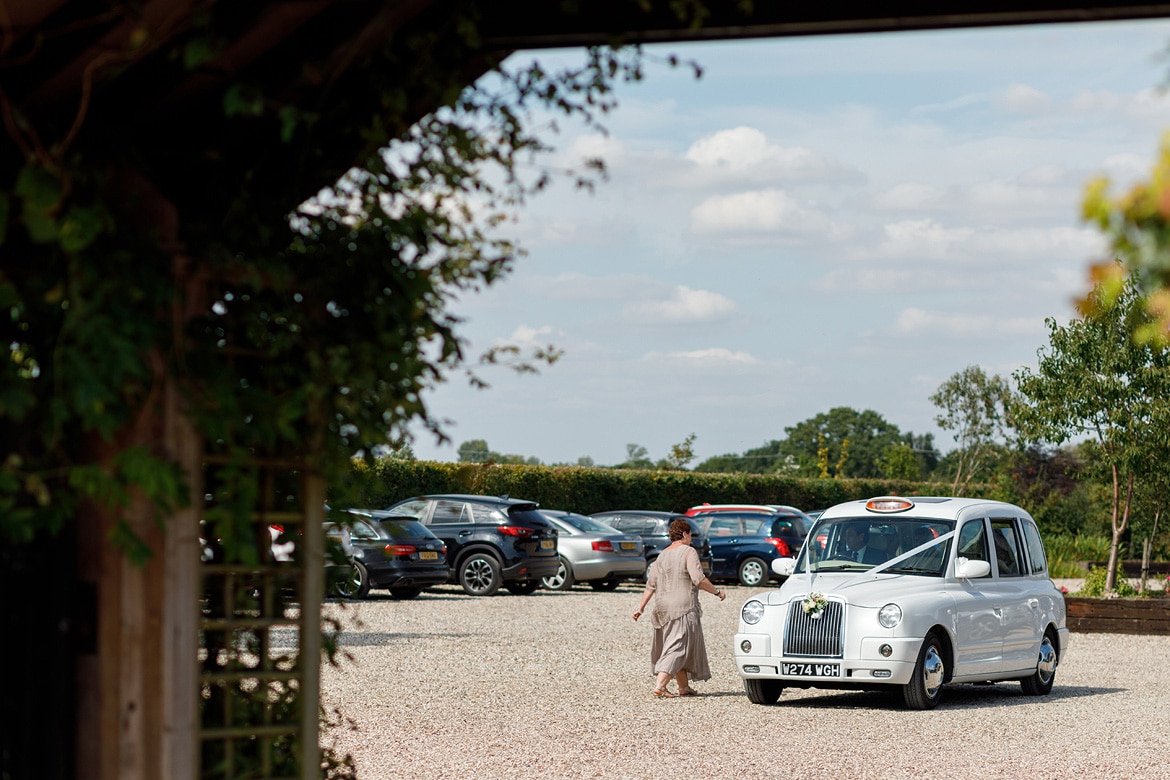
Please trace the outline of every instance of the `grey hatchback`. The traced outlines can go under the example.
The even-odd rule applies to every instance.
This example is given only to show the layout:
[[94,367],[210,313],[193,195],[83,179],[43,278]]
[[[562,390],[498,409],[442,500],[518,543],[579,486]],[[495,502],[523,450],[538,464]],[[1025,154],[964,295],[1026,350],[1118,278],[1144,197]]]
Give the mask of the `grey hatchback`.
[[450,579],[458,583],[468,595],[491,596],[503,586],[513,593],[524,595],[531,594],[540,586],[542,578],[556,574],[561,564],[557,551],[558,534],[547,518],[537,511],[537,503],[503,496],[444,494],[417,497],[398,502],[387,509],[388,513],[415,517],[446,544]]
[[712,569],[712,554],[708,538],[698,522],[683,514],[672,512],[648,510],[614,510],[595,513],[590,516],[603,522],[624,533],[640,534],[643,539],[647,564],[647,575],[659,554],[670,544],[669,535],[670,524],[676,519],[684,519],[690,524],[692,535],[692,546],[697,550],[704,573],[710,576]]

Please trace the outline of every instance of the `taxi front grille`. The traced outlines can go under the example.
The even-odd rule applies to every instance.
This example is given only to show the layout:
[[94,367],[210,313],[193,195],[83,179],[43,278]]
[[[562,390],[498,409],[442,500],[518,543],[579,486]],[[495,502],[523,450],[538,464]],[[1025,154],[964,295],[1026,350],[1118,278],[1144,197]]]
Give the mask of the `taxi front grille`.
[[787,656],[840,658],[843,654],[843,633],[844,603],[830,599],[819,617],[814,618],[805,613],[802,607],[802,599],[796,599],[790,602],[784,638],[783,653]]

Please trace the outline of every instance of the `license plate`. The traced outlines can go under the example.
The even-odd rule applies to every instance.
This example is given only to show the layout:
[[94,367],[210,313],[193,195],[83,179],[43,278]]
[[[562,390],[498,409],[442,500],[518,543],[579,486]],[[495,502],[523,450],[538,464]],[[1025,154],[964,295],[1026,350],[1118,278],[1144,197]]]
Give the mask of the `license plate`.
[[708,561],[703,561],[701,565],[702,570],[706,573],[709,573],[711,570],[711,565]]
[[632,542],[621,542],[621,549],[624,550],[631,550],[631,551],[636,549],[636,543]]
[[419,560],[438,560],[438,553],[434,551],[421,551],[419,554]]
[[541,549],[555,549],[556,545],[555,540],[545,539],[541,541]]
[[781,666],[781,674],[789,676],[840,677],[840,665],[835,663],[783,663]]

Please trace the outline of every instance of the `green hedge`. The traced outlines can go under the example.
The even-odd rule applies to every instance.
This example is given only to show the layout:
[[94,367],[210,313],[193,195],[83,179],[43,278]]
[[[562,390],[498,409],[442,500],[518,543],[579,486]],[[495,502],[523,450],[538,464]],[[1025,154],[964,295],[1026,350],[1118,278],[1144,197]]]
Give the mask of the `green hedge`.
[[[584,514],[621,509],[681,511],[704,502],[719,503],[785,504],[807,511],[822,509],[840,502],[883,495],[938,495],[947,493],[947,486],[941,484],[869,479],[810,479],[768,475],[698,473],[686,471],[638,470],[453,463],[383,459],[371,465],[356,461],[346,484],[330,486],[330,504],[381,509],[408,497],[438,493],[504,495],[534,501],[544,508],[568,510]],[[980,486],[968,495],[988,495],[989,486]]]

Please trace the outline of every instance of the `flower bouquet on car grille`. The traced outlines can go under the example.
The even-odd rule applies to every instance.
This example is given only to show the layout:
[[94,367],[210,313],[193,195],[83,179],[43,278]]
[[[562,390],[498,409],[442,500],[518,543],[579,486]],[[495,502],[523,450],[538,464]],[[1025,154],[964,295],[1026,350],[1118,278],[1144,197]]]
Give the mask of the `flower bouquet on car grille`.
[[802,610],[811,618],[819,618],[823,611],[827,605],[827,600],[821,593],[811,593],[802,601]]

